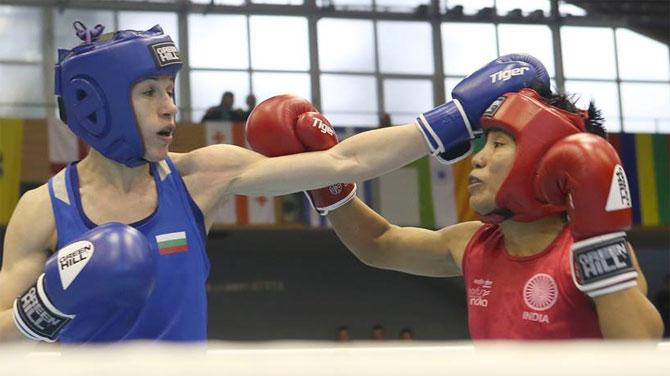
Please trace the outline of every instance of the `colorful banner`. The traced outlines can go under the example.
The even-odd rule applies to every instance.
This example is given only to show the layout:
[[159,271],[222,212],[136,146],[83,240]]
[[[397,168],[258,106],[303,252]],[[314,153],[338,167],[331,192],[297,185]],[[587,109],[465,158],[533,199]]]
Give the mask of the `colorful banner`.
[[23,120],[17,119],[0,119],[0,225],[5,225],[8,223],[12,213],[19,199],[22,156],[23,134]]
[[670,135],[664,134],[635,134],[621,133],[609,135],[609,140],[618,152],[627,175],[633,202],[633,222],[638,225],[649,226],[670,225],[670,169],[668,161],[670,148]]
[[[281,222],[281,202],[279,198],[268,197],[264,196],[236,196],[223,204],[216,216],[215,223],[227,225],[270,224],[276,224]],[[220,121],[222,122],[205,122],[206,145],[219,144],[231,144],[246,148],[248,148],[246,141],[244,130],[244,123],[240,122]]]

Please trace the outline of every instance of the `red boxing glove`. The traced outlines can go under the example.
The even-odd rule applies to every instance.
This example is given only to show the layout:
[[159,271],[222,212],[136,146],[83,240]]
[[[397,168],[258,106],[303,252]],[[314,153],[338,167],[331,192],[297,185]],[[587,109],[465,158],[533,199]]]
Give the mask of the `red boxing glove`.
[[577,287],[593,298],[635,286],[637,274],[628,250],[625,231],[631,227],[632,219],[631,199],[626,176],[616,151],[605,139],[589,133],[580,133],[563,138],[551,148],[540,162],[536,184],[536,190],[550,203],[567,206],[574,243],[571,249],[573,279]]
[[[308,100],[299,97],[290,95],[281,95],[267,99],[256,106],[248,118],[246,126],[246,134],[249,144],[253,150],[270,157],[293,154],[308,151],[326,150],[337,144],[337,138],[329,122],[314,107]],[[319,214],[324,215],[350,201],[355,196],[356,184],[342,183],[306,192],[309,201]]]

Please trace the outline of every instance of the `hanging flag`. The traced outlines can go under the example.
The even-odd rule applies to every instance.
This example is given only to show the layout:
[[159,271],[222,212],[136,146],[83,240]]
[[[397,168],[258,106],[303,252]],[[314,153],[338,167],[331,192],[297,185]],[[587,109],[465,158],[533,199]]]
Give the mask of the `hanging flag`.
[[[244,196],[238,195],[226,202],[219,210],[216,216],[215,223],[219,224],[236,225],[259,224],[273,224],[280,223],[281,213],[281,202],[277,199],[273,197],[261,196]],[[206,145],[219,144],[231,144],[246,148],[248,148],[245,137],[244,122],[218,121],[216,122],[205,122]]]
[[431,229],[439,229],[459,222],[476,219],[476,213],[469,207],[467,187],[467,177],[470,171],[470,157],[451,165],[444,165],[432,157],[425,157],[410,165],[386,175],[380,178],[380,214],[392,223],[403,226],[418,226]]
[[620,133],[608,135],[608,140],[618,152],[628,179],[630,192],[632,197],[633,223],[646,226],[670,225],[670,169],[668,161],[670,153],[670,135],[664,134],[636,134]]
[[57,118],[51,117],[47,119],[48,135],[48,142],[50,171],[53,176],[70,162],[79,160],[86,156],[89,147],[73,133],[70,130],[67,125]]
[[23,134],[23,121],[19,119],[0,119],[0,225],[6,225],[19,199],[22,156]]

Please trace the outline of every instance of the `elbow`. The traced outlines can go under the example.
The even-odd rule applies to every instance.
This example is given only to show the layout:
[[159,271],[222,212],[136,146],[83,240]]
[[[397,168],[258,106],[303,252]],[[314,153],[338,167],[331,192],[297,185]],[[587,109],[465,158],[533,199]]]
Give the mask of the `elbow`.
[[383,262],[383,258],[380,256],[380,252],[376,250],[368,249],[364,251],[354,252],[354,254],[358,259],[360,261],[367,266],[375,268],[384,268]]
[[650,325],[650,334],[648,338],[651,339],[662,339],[663,337],[665,326],[659,314],[653,321],[652,325]]

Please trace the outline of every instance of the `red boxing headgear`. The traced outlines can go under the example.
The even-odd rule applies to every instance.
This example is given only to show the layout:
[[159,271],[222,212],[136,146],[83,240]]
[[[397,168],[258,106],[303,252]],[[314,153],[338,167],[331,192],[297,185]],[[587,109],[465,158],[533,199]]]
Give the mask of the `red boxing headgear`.
[[490,105],[481,118],[482,130],[501,129],[514,137],[516,145],[515,159],[508,175],[501,185],[496,195],[497,210],[482,216],[482,221],[489,223],[499,223],[507,219],[524,222],[530,222],[554,213],[566,211],[567,207],[550,204],[541,199],[536,188],[537,166],[544,155],[553,144],[567,136],[586,131],[585,122],[588,117],[587,111],[579,110],[578,115],[550,105],[533,89],[523,89],[517,93],[508,93],[500,97]]

